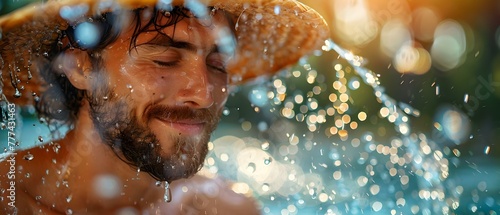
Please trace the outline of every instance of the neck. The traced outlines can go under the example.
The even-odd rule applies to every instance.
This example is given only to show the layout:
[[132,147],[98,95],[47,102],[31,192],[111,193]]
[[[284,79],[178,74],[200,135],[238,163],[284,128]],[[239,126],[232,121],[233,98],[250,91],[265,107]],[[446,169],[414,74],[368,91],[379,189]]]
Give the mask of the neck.
[[164,193],[164,188],[156,186],[156,181],[148,174],[143,172],[139,172],[131,166],[123,161],[115,154],[110,146],[102,141],[97,131],[94,126],[89,114],[89,106],[86,102],[81,108],[75,128],[66,135],[64,139],[58,141],[61,148],[57,154],[65,154],[62,156],[56,156],[56,170],[62,173],[49,175],[45,179],[45,184],[63,184],[62,191],[60,186],[53,187],[53,192],[66,194],[60,195],[55,195],[53,201],[58,202],[66,202],[68,208],[70,208],[75,212],[80,212],[91,213],[97,211],[106,211],[126,207],[134,207],[140,209],[145,209],[152,206],[160,200]]

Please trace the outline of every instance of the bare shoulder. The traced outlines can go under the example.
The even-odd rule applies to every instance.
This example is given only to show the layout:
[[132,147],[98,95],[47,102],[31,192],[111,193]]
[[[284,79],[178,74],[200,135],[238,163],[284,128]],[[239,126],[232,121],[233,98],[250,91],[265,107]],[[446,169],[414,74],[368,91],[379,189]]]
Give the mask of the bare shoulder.
[[[1,193],[0,202],[0,214],[15,214],[14,211],[20,214],[28,214],[33,208],[29,206],[30,204],[29,197],[26,192],[27,188],[25,185],[29,183],[31,187],[37,187],[37,184],[32,181],[43,169],[45,163],[44,161],[45,153],[38,148],[33,148],[31,149],[21,150],[14,153],[6,153],[0,154],[0,189]],[[33,157],[38,157],[38,161],[31,161]],[[28,175],[34,176],[30,178]]]
[[172,191],[172,202],[163,204],[160,210],[178,214],[210,214],[227,215],[231,214],[246,215],[251,215],[260,214],[259,206],[255,200],[242,194],[235,193],[231,188],[231,183],[219,178],[208,178],[200,175],[196,175],[188,179],[184,179],[176,181],[171,185]]

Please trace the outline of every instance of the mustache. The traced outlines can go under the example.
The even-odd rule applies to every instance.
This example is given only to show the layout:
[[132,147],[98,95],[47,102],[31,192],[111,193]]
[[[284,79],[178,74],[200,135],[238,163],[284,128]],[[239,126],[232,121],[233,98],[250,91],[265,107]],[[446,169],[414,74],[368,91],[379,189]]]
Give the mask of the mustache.
[[211,124],[216,123],[217,119],[215,115],[208,109],[193,109],[185,106],[179,107],[175,107],[163,105],[152,105],[146,112],[146,118],[148,121],[155,118],[159,118],[163,120],[172,121],[192,120],[196,121],[205,122]]

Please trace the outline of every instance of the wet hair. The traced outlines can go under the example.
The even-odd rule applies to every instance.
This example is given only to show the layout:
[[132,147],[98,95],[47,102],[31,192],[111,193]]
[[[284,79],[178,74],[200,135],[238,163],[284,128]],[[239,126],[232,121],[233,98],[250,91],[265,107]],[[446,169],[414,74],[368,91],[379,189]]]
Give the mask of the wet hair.
[[[103,61],[99,53],[106,47],[117,40],[123,29],[121,23],[123,12],[110,12],[91,19],[93,24],[97,26],[101,33],[100,41],[94,46],[90,48],[82,47],[76,39],[75,34],[75,26],[71,26],[61,32],[59,40],[52,45],[50,51],[43,58],[39,67],[39,71],[42,77],[47,84],[41,97],[35,106],[41,120],[48,122],[49,125],[53,124],[73,126],[75,121],[83,99],[87,96],[88,93],[73,86],[65,75],[57,71],[54,62],[58,55],[70,49],[81,49],[87,51],[90,60],[93,65],[94,72],[99,71],[95,69],[103,66]],[[131,22],[133,26],[133,32],[129,48],[131,50],[137,46],[136,41],[138,36],[145,32],[157,32],[164,35],[163,29],[174,25],[185,18],[194,16],[184,7],[177,6],[168,11],[163,11],[155,8],[151,11],[149,21],[145,22],[144,18],[144,14],[148,12],[146,8],[139,8],[132,11],[133,18]],[[226,12],[225,14],[231,25],[233,21]],[[69,43],[65,45],[60,41],[67,38]],[[213,8],[208,9],[213,11]]]

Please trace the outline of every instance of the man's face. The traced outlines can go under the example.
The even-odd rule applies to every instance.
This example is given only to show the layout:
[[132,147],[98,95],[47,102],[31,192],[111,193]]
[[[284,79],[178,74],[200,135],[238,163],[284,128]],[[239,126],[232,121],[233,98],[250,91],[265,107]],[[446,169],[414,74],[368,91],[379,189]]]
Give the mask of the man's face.
[[107,47],[102,53],[102,65],[98,66],[94,65],[93,80],[93,89],[89,91],[90,112],[95,126],[101,133],[103,141],[111,145],[117,154],[133,165],[149,173],[157,179],[169,181],[190,176],[199,170],[207,153],[207,142],[216,126],[227,97],[227,85],[228,75],[224,69],[230,57],[219,50],[218,43],[221,29],[228,30],[228,21],[222,12],[216,12],[210,21],[200,21],[195,18],[185,18],[176,24],[161,30],[142,33],[137,37],[135,48],[129,48],[132,31],[125,31],[116,42]]

